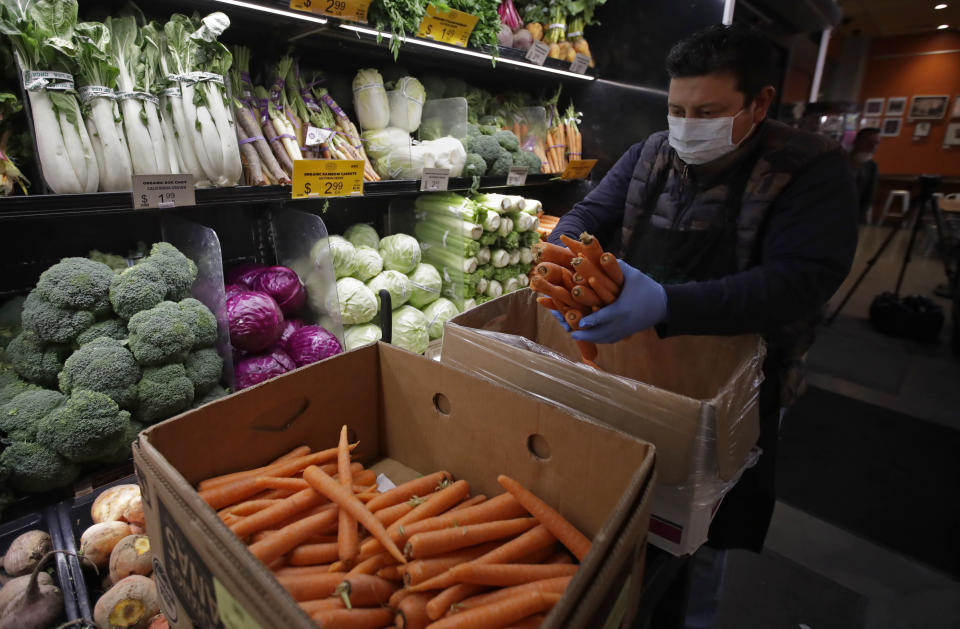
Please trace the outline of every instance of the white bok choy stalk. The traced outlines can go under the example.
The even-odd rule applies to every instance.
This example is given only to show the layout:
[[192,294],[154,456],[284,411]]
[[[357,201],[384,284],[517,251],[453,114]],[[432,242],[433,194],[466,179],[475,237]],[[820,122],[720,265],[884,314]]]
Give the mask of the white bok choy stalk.
[[78,105],[70,61],[74,54],[73,31],[77,18],[77,6],[74,0],[35,2],[28,0],[4,0],[0,5],[0,32],[9,37],[18,66],[22,71],[36,137],[37,152],[44,180],[53,192],[61,194],[95,192],[99,184],[99,174],[93,149]]
[[85,22],[76,25],[74,36],[78,74],[79,90],[87,128],[96,154],[99,169],[100,191],[121,191],[130,189],[132,171],[128,146],[122,128],[114,90],[119,69],[113,65],[109,52],[111,48],[110,32],[103,23]]
[[161,107],[164,113],[164,119],[172,129],[167,135],[175,139],[182,172],[193,174],[196,187],[209,187],[213,185],[202,165],[198,156],[194,138],[197,132],[194,122],[188,121],[183,103],[183,97],[179,83],[175,77],[179,75],[179,67],[177,57],[172,54],[169,40],[166,34],[168,25],[161,30],[157,27],[157,36],[161,54],[159,60],[161,74],[172,84],[161,94]]
[[172,115],[166,107],[161,87],[167,83],[160,62],[162,55],[161,51],[162,39],[161,27],[155,22],[151,22],[140,28],[141,52],[141,63],[138,67],[138,76],[137,83],[142,91],[161,97],[159,106],[149,102],[143,103],[148,117],[157,116],[166,154],[164,157],[158,156],[158,160],[165,160],[170,173],[181,173],[184,161],[173,124]]

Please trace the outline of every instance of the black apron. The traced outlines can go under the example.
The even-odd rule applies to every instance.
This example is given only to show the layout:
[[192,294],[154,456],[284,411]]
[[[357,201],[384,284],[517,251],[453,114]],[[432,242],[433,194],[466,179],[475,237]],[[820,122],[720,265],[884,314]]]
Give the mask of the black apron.
[[[722,222],[704,229],[674,229],[653,226],[651,222],[654,207],[666,182],[666,174],[652,187],[654,194],[647,200],[640,234],[636,235],[628,248],[627,263],[647,273],[662,285],[716,279],[739,272],[736,259],[737,227],[744,193],[751,169],[740,166],[731,185],[730,202]],[[737,485],[726,495],[710,527],[708,544],[717,548],[747,548],[758,552],[762,550],[776,500],[774,467],[779,427],[779,375],[776,368],[765,369],[765,379],[760,392],[760,437],[757,445],[764,451],[756,466],[745,471]]]

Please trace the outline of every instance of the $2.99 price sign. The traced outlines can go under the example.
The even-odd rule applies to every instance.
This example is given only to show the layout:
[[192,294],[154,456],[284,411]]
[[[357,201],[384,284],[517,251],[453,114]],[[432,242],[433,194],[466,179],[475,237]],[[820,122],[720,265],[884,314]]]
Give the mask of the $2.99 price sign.
[[368,10],[372,0],[290,0],[290,8],[293,9],[363,23],[367,22]]
[[363,194],[363,180],[364,162],[360,160],[295,160],[292,187],[292,198],[323,197],[358,196]]
[[478,21],[478,17],[470,14],[455,10],[442,11],[430,3],[420,24],[417,36],[421,38],[431,39],[435,41],[462,47],[466,47],[472,32]]

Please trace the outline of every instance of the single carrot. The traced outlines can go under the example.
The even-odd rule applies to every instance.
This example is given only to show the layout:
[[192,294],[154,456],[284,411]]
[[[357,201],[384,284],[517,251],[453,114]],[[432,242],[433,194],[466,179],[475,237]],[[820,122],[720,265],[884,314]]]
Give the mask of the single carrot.
[[356,496],[361,502],[367,503],[371,500],[379,495],[379,492],[366,492],[362,493],[357,493]]
[[327,511],[310,516],[287,526],[268,537],[249,546],[248,550],[264,563],[268,563],[277,557],[283,555],[301,544],[303,540],[313,535],[327,530],[336,524],[338,509],[332,508]]
[[388,600],[388,606],[394,609],[398,607],[400,602],[406,597],[413,594],[409,590],[405,588],[401,588],[394,592]]
[[401,629],[424,629],[431,623],[426,610],[427,605],[432,595],[420,593],[407,595],[398,605],[394,621],[397,627]]
[[[294,491],[299,491],[310,486],[301,478],[273,477],[256,477],[255,481],[257,485],[264,488],[281,489],[286,489]],[[323,465],[319,467],[332,476],[339,476],[337,463]],[[352,463],[350,467],[352,473],[361,473],[364,467],[359,463]]]
[[311,448],[305,445],[301,445],[292,449],[292,450],[271,462],[271,465],[309,454],[311,452]]
[[588,278],[588,283],[590,278],[596,278],[598,283],[607,291],[614,294],[618,293],[619,289],[615,283],[605,274],[601,268],[586,257],[577,257],[572,262],[573,267],[585,277]]
[[254,496],[250,499],[282,499],[290,496],[297,492],[295,490],[273,489]]
[[262,510],[279,502],[277,499],[261,499],[257,500],[249,500],[226,508],[217,513],[225,515],[230,514],[238,516],[247,516]]
[[574,340],[581,354],[582,361],[589,363],[595,367],[592,363],[595,361],[598,355],[598,350],[597,345],[591,342],[576,340]]
[[583,313],[577,310],[569,310],[565,313],[564,318],[569,326],[573,330],[578,330],[580,327],[580,322],[583,316]]
[[589,285],[597,294],[604,303],[606,305],[612,304],[616,299],[616,294],[610,291],[595,277],[590,277],[588,280]]
[[570,249],[547,242],[541,241],[534,246],[535,261],[539,263],[542,262],[551,262],[559,265],[563,267],[569,267],[574,254]]
[[547,281],[552,284],[558,285],[562,283],[562,276],[564,267],[552,262],[540,262],[535,268],[535,273],[542,277]]
[[442,471],[421,477],[398,486],[382,494],[378,498],[368,503],[368,508],[374,512],[393,505],[404,502],[415,496],[424,496],[435,491],[441,482],[453,479],[448,472]]
[[376,575],[387,580],[398,582],[402,581],[402,578],[399,572],[399,566],[395,565],[388,565],[377,570]]
[[397,585],[374,575],[362,574],[348,574],[337,587],[335,594],[342,597],[348,608],[380,605],[386,603],[392,594],[398,589]]
[[[229,484],[242,479],[261,476],[271,476],[276,477],[291,476],[301,471],[310,465],[319,465],[335,460],[337,456],[337,448],[329,449],[290,459],[277,463],[273,463],[262,467],[215,477],[203,481],[197,486],[201,493],[207,489]],[[356,448],[358,443],[350,445],[351,451]]]
[[331,596],[347,575],[343,573],[329,573],[320,573],[289,575],[277,575],[276,579],[291,595],[296,601],[305,601],[325,598]]
[[575,285],[572,272],[567,269],[563,269],[561,277],[563,287],[569,291],[573,289]]
[[497,481],[510,493],[562,544],[581,562],[589,551],[592,545],[589,539],[555,510],[516,481],[504,475],[499,475]]
[[297,604],[309,615],[311,615],[322,610],[341,609],[345,609],[345,604],[340,598],[322,598],[309,601],[302,601]]
[[377,474],[372,470],[365,469],[353,475],[353,483],[358,486],[368,487],[376,484]]
[[583,286],[589,286],[588,280],[583,274],[579,272],[575,272],[573,276],[575,284]]
[[326,503],[326,499],[311,488],[307,488],[266,508],[254,513],[229,527],[234,534],[243,539],[263,530],[273,527],[292,517],[297,516],[308,509]]
[[478,494],[462,502],[451,509],[446,513],[451,513],[467,508],[471,507],[486,501],[487,500],[486,496],[482,494]]
[[388,553],[384,552],[373,556],[356,564],[353,568],[348,571],[348,574],[360,574],[375,575],[380,569],[389,565],[393,565],[395,561]]
[[420,533],[453,527],[512,519],[524,516],[527,512],[520,503],[507,492],[505,492],[480,504],[476,505],[454,512],[448,511],[440,515],[409,524],[404,527],[406,535],[410,536]]
[[545,561],[545,563],[550,564],[570,564],[574,562],[567,553],[563,552],[558,552],[549,556]]
[[377,520],[366,506],[356,498],[350,490],[343,487],[317,467],[312,466],[304,470],[304,478],[320,493],[325,495],[342,508],[349,510],[359,523],[363,526],[401,563],[406,562],[402,554],[396,546],[381,523]]
[[287,565],[272,571],[277,576],[298,576],[318,574],[327,574],[330,572],[327,565],[295,566]]
[[[576,257],[582,256],[583,252],[583,244],[576,240],[564,234],[560,234],[560,238],[563,243],[570,251],[574,253]],[[572,259],[571,262],[572,265]]]
[[281,556],[269,563],[267,566],[268,570],[275,571],[281,569],[286,566],[286,562],[285,558]]
[[599,297],[589,286],[575,285],[571,290],[571,296],[578,304],[590,307],[603,304]]
[[565,590],[573,577],[564,576],[496,590],[461,600],[456,606],[459,609],[470,609],[509,598],[518,594],[534,591],[548,592],[562,594]]
[[459,583],[444,590],[432,598],[427,605],[427,614],[432,620],[436,620],[442,617],[453,605],[462,600],[483,591],[485,588],[481,586]]
[[623,285],[624,280],[622,271],[615,256],[610,253],[604,253],[600,258],[600,266],[611,280],[619,287]]
[[572,307],[576,306],[576,302],[572,298],[568,290],[562,286],[558,286],[548,283],[539,276],[535,276],[531,281],[530,287],[537,292],[545,295],[549,297],[556,303],[564,307]]
[[598,240],[594,236],[584,231],[580,236],[580,241],[582,245],[583,256],[590,260],[595,266],[600,267],[601,261],[601,257],[604,253],[604,252]]
[[532,518],[517,518],[515,519],[471,525],[416,534],[409,537],[404,550],[406,556],[412,559],[421,559],[427,557],[439,555],[482,543],[515,536],[530,529],[538,523]]
[[385,526],[389,526],[411,511],[417,506],[425,502],[426,498],[414,497],[407,501],[376,511],[373,515]]
[[548,309],[553,310],[560,310],[561,308],[549,297],[537,297],[537,301],[539,305]]
[[538,629],[543,623],[546,618],[546,614],[538,613],[521,620],[502,629]]
[[311,619],[321,627],[327,629],[376,629],[389,625],[393,618],[393,611],[387,608],[374,608],[370,609],[341,609],[321,610],[311,615]]
[[[345,509],[339,509],[338,532],[339,560],[346,562],[354,562],[359,554],[358,521]],[[343,425],[340,434],[338,446],[338,479],[341,486],[352,493],[353,487],[353,477],[351,466],[348,433],[348,425]]]
[[412,561],[399,569],[405,586],[410,587],[415,586],[427,580],[444,573],[456,566],[477,558],[489,552],[500,545],[496,543],[488,543],[465,549],[445,555],[426,559]]
[[507,587],[562,576],[571,576],[578,570],[579,566],[571,564],[480,564],[472,563],[462,564],[452,569],[452,573],[463,583],[500,587]]
[[310,566],[324,564],[328,564],[337,559],[339,555],[338,543],[320,543],[318,544],[304,544],[293,549],[288,556],[288,564],[295,566]]
[[[295,523],[299,520],[335,508],[335,505],[325,502],[325,503],[311,508],[299,513],[295,514],[276,525],[275,529],[281,529]],[[318,535],[324,534],[330,532],[336,533],[336,528],[335,525],[331,531],[323,531],[317,534]],[[314,536],[310,536],[309,540],[312,542]],[[307,543],[308,540],[304,540],[300,543]]]
[[438,621],[430,625],[430,629],[485,629],[491,627],[503,627],[524,619],[534,614],[551,609],[560,599],[561,595],[553,593],[534,591],[518,594],[506,599],[464,611]]

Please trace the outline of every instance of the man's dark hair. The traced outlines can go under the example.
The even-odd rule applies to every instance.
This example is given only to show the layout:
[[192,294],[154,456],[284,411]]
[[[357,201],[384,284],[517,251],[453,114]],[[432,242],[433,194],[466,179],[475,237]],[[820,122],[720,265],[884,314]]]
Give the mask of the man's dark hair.
[[881,133],[881,129],[874,127],[865,127],[859,131],[855,137],[855,142],[860,140],[868,136],[874,135],[878,135]]
[[777,85],[777,52],[771,41],[759,31],[749,26],[733,25],[713,25],[690,35],[673,46],[666,59],[666,68],[670,78],[686,78],[718,73],[730,73],[736,80],[737,90],[746,95],[745,103],[752,101],[766,85]]

